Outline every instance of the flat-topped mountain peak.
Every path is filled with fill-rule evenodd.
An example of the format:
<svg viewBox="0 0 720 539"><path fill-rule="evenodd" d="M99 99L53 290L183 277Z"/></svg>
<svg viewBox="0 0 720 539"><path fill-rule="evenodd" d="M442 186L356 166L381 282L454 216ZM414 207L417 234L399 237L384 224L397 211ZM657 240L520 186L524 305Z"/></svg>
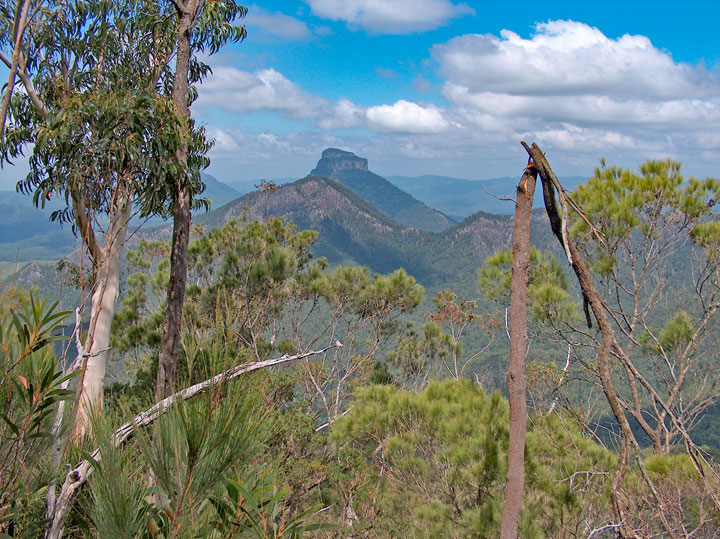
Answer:
<svg viewBox="0 0 720 539"><path fill-rule="evenodd" d="M368 171L368 160L358 156L351 152L334 148L327 148L322 153L321 158L318 162L315 169L311 171L310 176L318 176L331 177L334 172L345 170L359 170Z"/></svg>
<svg viewBox="0 0 720 539"><path fill-rule="evenodd" d="M435 231L440 231L452 225L453 221L441 213L427 206L392 184L384 178L368 170L368 160L360 157L351 152L334 148L327 148L322 152L322 156L315 169L311 171L310 176L326 177L335 180L349 189L396 221L406 226L422 230Z"/></svg>

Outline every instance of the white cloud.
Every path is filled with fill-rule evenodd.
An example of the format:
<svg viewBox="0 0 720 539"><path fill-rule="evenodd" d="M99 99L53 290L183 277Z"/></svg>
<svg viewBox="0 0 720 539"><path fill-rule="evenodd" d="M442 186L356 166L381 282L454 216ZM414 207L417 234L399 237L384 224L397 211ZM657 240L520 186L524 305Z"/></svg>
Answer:
<svg viewBox="0 0 720 539"><path fill-rule="evenodd" d="M424 107L415 103L399 99L394 105L384 105L367 108L366 115L371 128L383 132L389 132L419 134L430 134L444 132L450 126L439 110L433 106Z"/></svg>
<svg viewBox="0 0 720 539"><path fill-rule="evenodd" d="M304 119L317 117L325 110L333 109L329 101L305 92L277 71L271 68L250 73L231 67L222 66L214 69L212 75L204 82L196 106L201 107L217 106L234 113L246 113L258 110L274 111L289 118Z"/></svg>
<svg viewBox="0 0 720 539"><path fill-rule="evenodd" d="M354 26L359 26L373 33L390 34L404 34L429 30L442 26L454 18L476 13L473 9L463 3L457 4L447 0L306 0L315 15L337 21L344 21Z"/></svg>
<svg viewBox="0 0 720 539"><path fill-rule="evenodd" d="M211 151L215 154L228 154L233 155L241 149L235 137L227 131L213 127L207 127L207 136L215 142Z"/></svg>
<svg viewBox="0 0 720 539"><path fill-rule="evenodd" d="M401 100L392 105L382 105L365 109L345 98L334 103L324 98L307 93L276 70L269 68L250 73L232 67L222 66L216 68L203 85L196 107L200 109L211 107L218 107L228 112L242 114L258 111L271 111L291 119L315 121L320 128L330 130L345 129L359 126L382 132L426 134L443 132L449 125L438 108L431 106L422 106L412 102Z"/></svg>
<svg viewBox="0 0 720 539"><path fill-rule="evenodd" d="M579 22L569 21L553 21L536 25L536 33L529 40L507 30L501 31L501 37L490 35L465 35L434 47L433 54L440 63L442 71L453 81L473 91L493 91L516 95L602 95L620 98L637 97L645 99L665 99L675 97L705 97L717 95L720 81L705 70L674 62L669 54L654 47L646 36L625 35L617 39L607 38L600 30Z"/></svg>
<svg viewBox="0 0 720 539"><path fill-rule="evenodd" d="M443 92L448 99L457 105L462 106L500 118L530 118L549 121L568 122L591 125L634 126L645 126L649 128L671 127L689 129L701 128L710 124L720 124L720 107L717 101L697 99L676 99L660 101L636 98L619 100L603 95L557 96L515 95L490 92L471 92L465 87L448 82L444 87Z"/></svg>
<svg viewBox="0 0 720 539"><path fill-rule="evenodd" d="M254 31L255 29L259 30L257 36L270 35L286 40L302 40L312 37L312 32L305 22L293 17L280 12L270 12L258 6L254 5L248 9L248 13L244 21L248 27L250 36L255 38Z"/></svg>
<svg viewBox="0 0 720 539"><path fill-rule="evenodd" d="M359 107L349 100L345 99L341 99L333 108L331 113L319 118L319 124L322 129L342 129L356 126L364 123L364 113L363 108Z"/></svg>
<svg viewBox="0 0 720 539"><path fill-rule="evenodd" d="M576 147L581 142L589 147L628 148L673 148L677 139L696 140L720 128L720 78L716 72L675 62L669 54L654 47L647 37L626 35L615 39L608 38L599 30L582 23L570 21L553 21L536 25L536 33L527 40L505 29L499 35L464 35L434 47L432 53L446 79L441 90L461 122L502 133L533 134L560 148Z"/></svg>

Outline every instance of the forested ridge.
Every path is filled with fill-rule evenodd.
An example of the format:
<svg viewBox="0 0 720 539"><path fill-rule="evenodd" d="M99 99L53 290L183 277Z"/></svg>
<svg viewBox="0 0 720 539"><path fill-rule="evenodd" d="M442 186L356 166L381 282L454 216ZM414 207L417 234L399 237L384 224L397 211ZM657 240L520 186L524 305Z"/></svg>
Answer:
<svg viewBox="0 0 720 539"><path fill-rule="evenodd" d="M209 211L203 193L212 140L189 111L210 71L208 56L245 38L245 8L232 0L133 0L66 2L18 0L0 3L2 59L10 74L3 92L0 157L5 164L27 155L30 172L17 186L37 207L53 206L52 220L73 229L78 247L56 267L32 262L0 284L0 534L4 537L714 537L720 534L720 473L716 413L720 391L717 320L720 307L720 223L713 212L720 195L720 182L683 176L681 164L669 158L646 161L635 170L602 163L585 182L566 192L538 145L521 142L530 157L515 190L514 217L477 212L457 224L367 170L367 160L330 147L311 176L283 186L263 180L252 193ZM164 219L171 224L134 229L132 219ZM543 208L532 210L536 186Z"/></svg>

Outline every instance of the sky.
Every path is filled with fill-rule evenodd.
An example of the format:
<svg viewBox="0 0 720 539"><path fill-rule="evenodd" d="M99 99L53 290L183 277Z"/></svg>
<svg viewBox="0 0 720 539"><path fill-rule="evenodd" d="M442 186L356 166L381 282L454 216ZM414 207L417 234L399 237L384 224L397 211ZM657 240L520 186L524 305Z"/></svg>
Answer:
<svg viewBox="0 0 720 539"><path fill-rule="evenodd" d="M590 175L601 157L611 164L634 168L647 159L671 157L682 162L686 175L716 176L720 153L720 1L535 1L497 0L482 2L447 0L279 0L248 5L246 41L227 47L207 60L214 72L202 84L191 112L215 140L208 172L225 182L304 177L314 167L324 147L338 147L369 159L369 169L384 176L433 174L473 179L520 175L528 159L519 141L538 142L558 175ZM5 170L0 177L0 188L12 188L18 172Z"/></svg>

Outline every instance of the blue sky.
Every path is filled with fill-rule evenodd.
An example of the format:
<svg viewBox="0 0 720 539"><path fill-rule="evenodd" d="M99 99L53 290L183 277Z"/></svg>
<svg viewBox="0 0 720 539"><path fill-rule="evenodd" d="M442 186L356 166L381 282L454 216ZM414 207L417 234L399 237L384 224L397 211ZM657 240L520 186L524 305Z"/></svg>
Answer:
<svg viewBox="0 0 720 539"><path fill-rule="evenodd" d="M247 41L228 48L209 59L215 73L203 84L192 112L216 140L209 172L224 181L303 177L313 168L325 146L347 149L369 159L370 169L383 175L437 174L473 179L520 175L527 158L519 144L520 139L539 142L559 175L589 175L600 158L632 168L648 158L673 157L682 161L687 174L714 175L720 155L720 3L709 1L521 1L459 2L455 0L286 0L249 5ZM2 172L0 188L11 187L12 171Z"/></svg>

